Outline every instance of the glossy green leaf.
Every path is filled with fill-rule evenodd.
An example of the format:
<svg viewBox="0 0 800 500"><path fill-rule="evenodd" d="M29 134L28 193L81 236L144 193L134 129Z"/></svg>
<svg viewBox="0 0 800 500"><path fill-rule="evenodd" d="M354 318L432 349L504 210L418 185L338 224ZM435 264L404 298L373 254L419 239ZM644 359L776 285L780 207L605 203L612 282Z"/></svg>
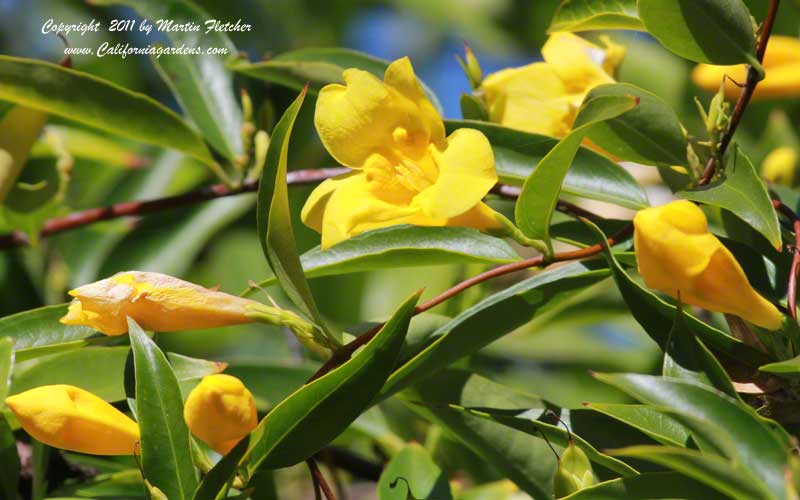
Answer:
<svg viewBox="0 0 800 500"><path fill-rule="evenodd" d="M236 474L239 462L248 448L249 444L249 436L240 441L237 445L216 463L213 468L206 473L198 487L197 491L193 497L193 500L215 500L224 494L227 482Z"/></svg>
<svg viewBox="0 0 800 500"><path fill-rule="evenodd" d="M315 453L341 433L367 408L391 372L395 364L404 340L419 294L415 294L404 302L370 342L353 357L341 366L299 389L271 410L252 434L251 446L243 462L251 474L260 466L272 469L289 466L301 462Z"/></svg>
<svg viewBox="0 0 800 500"><path fill-rule="evenodd" d="M463 443L486 463L490 464L518 486L522 490L537 499L552 499L552 480L556 467L556 457L543 439L470 414L452 409L449 405L457 405L463 407L483 406L512 410L523 408L544 407L545 403L536 397L512 390L478 375L459 370L442 370L433 377L415 386L403 396L412 402L411 409L444 428L450 437Z"/></svg>
<svg viewBox="0 0 800 500"><path fill-rule="evenodd" d="M614 255L604 242L605 248L604 253L621 294L635 319L653 339L663 348L666 344L676 312L676 307L666 302L634 281L622 268ZM763 364L769 360L764 353L690 315L686 314L686 325L704 344L741 362L756 366ZM606 242L606 237L594 224L586 223L598 233L598 241Z"/></svg>
<svg viewBox="0 0 800 500"><path fill-rule="evenodd" d="M588 442L577 435L569 433L563 428L545 423L537 419L541 411L517 409L512 411L506 410L504 411L486 407L476 408L465 408L452 405L453 410L464 411L471 415L487 419L536 437L546 437L550 443L563 447L568 445L570 438L574 441L575 445L583 451L591 461L608 469L622 476L629 476L638 474L636 470L623 462L600 452Z"/></svg>
<svg viewBox="0 0 800 500"><path fill-rule="evenodd" d="M729 376L719 362L687 326L683 307L679 304L673 325L667 340L662 372L663 376L694 381L715 388L735 399L739 399L739 395L734 388Z"/></svg>
<svg viewBox="0 0 800 500"><path fill-rule="evenodd" d="M649 204L646 193L630 173L621 166L607 158L585 147L580 147L564 180L562 188L562 193L589 199L602 201L633 209L646 208ZM489 140L493 148L498 175L503 182L521 186L530 175L534 167L559 143L558 139L504 127L497 124L468 120L445 120L445 126L448 134L459 128L472 128L481 131Z"/></svg>
<svg viewBox="0 0 800 500"><path fill-rule="evenodd" d="M586 488L567 497L563 500L640 500L673 499L678 498L686 500L725 500L729 498L719 492L683 475L672 472L652 472L608 481Z"/></svg>
<svg viewBox="0 0 800 500"><path fill-rule="evenodd" d="M519 256L508 243L503 240L469 228L451 227L424 227L401 225L369 231L348 239L324 251L316 247L303 254L300 258L306 278L346 274L388 268L413 267L446 264L469 264L473 263L498 264L519 260ZM262 287L272 285L278 280L273 276L258 283Z"/></svg>
<svg viewBox="0 0 800 500"><path fill-rule="evenodd" d="M596 377L626 392L644 403L671 410L674 417L683 424L692 429L693 433L715 445L726 454L729 459L737 463L752 474L756 483L777 498L786 498L786 484L783 470L788 466L788 454L781 441L758 415L748 406L742 404L722 393L694 382L643 375L625 374L597 374Z"/></svg>
<svg viewBox="0 0 800 500"><path fill-rule="evenodd" d="M140 471L134 468L126 468L128 469L110 473L100 474L88 480L77 482L69 482L61 486L55 491L49 493L49 500L63 499L76 500L89 498L96 500L131 500L143 498L145 487Z"/></svg>
<svg viewBox="0 0 800 500"><path fill-rule="evenodd" d="M218 168L202 138L176 114L148 96L134 92L107 81L83 72L40 61L0 55L0 99L9 101L115 134L145 143L181 151L214 168Z"/></svg>
<svg viewBox="0 0 800 500"><path fill-rule="evenodd" d="M171 500L191 499L198 484L191 453L189 432L183 419L183 403L177 379L164 354L132 318L128 318L129 333L134 360L136 393L136 411L141 432L141 460L143 473L150 483L158 488Z"/></svg>
<svg viewBox="0 0 800 500"><path fill-rule="evenodd" d="M615 83L597 86L590 91L586 98L586 101L603 96L635 96L638 104L634 109L598 124L586 134L593 142L619 159L650 165L686 165L688 143L675 111L659 97L652 93L633 85L625 83Z"/></svg>
<svg viewBox="0 0 800 500"><path fill-rule="evenodd" d="M0 170L0 205L4 202L7 196L14 187L30 153L32 147L39 136L48 117L47 113L23 106L14 106L0 118Z"/></svg>
<svg viewBox="0 0 800 500"><path fill-rule="evenodd" d="M282 53L266 61L253 63L243 62L232 63L232 69L251 77L275 83L300 90L308 83L310 92L315 93L325 85L333 83L343 83L342 72L349 68L357 68L368 72L382 80L389 61L377 58L368 54L349 49L337 48L305 48ZM424 82L420 82L428 98L437 110L441 113L442 108L436 96Z"/></svg>
<svg viewBox="0 0 800 500"><path fill-rule="evenodd" d="M233 88L233 73L225 66L228 59L237 55L237 51L226 32L213 30L208 33L204 25L206 21L213 18L194 3L182 0L91 0L94 5L125 5L134 9L141 15L154 23L160 19L169 19L177 24L194 23L204 26L201 31L184 31L174 30L165 33L174 46L197 47L203 49L204 53L187 55L163 55L152 60L162 77L170 87L186 114L198 127L212 147L231 162L243 152L241 134L242 116ZM230 51L227 55L210 55L204 51L211 47Z"/></svg>
<svg viewBox="0 0 800 500"><path fill-rule="evenodd" d="M286 178L289 144L293 126L306 95L304 89L294 102L286 111L273 130L267 153L265 167L259 185L257 209L257 231L263 252L280 286L295 305L322 329L331 345L335 345L340 342L325 326L316 305L305 277L294 237L289 206L288 189Z"/></svg>
<svg viewBox="0 0 800 500"><path fill-rule="evenodd" d="M586 101L578 112L573 130L563 139L541 160L525 182L515 208L515 217L517 225L530 238L544 240L548 247L552 246L550 239L550 225L552 216L561 193L562 184L582 141L590 129L598 123L611 119L636 107L636 100L631 96L604 96Z"/></svg>
<svg viewBox="0 0 800 500"><path fill-rule="evenodd" d="M705 186L701 186L691 190L680 191L677 195L683 198L705 204L722 208L731 212L761 234L777 249L781 249L781 229L767 189L756 172L749 158L737 146L734 153L728 156L733 160L727 163L722 178Z"/></svg>
<svg viewBox="0 0 800 500"><path fill-rule="evenodd" d="M791 375L800 373L800 356L798 356L788 360L766 364L758 368L762 371L779 375L784 374Z"/></svg>
<svg viewBox="0 0 800 500"><path fill-rule="evenodd" d="M533 320L545 320L578 300L581 294L608 277L608 270L594 268L588 263L574 263L543 272L490 296L464 311L430 335L435 340L409 359L403 359L382 389L380 395L381 400L416 382L427 377L463 357L476 352L500 337Z"/></svg>
<svg viewBox="0 0 800 500"><path fill-rule="evenodd" d="M0 498L10 500L14 500L18 499L17 486L19 480L20 464L15 438L11 428L4 415L0 413L0 465Z"/></svg>
<svg viewBox="0 0 800 500"><path fill-rule="evenodd" d="M715 455L705 454L695 450L662 446L637 446L612 451L616 455L642 459L650 461L679 472L705 484L714 489L737 500L766 500L776 498L764 490L758 479L735 464Z"/></svg>
<svg viewBox="0 0 800 500"><path fill-rule="evenodd" d="M14 339L10 337L0 337L0 401L4 401L8 394L10 382L10 377L12 372L12 368L14 364L14 354L13 349L14 343Z"/></svg>
<svg viewBox="0 0 800 500"><path fill-rule="evenodd" d="M691 435L691 431L672 417L649 406L643 405L623 404L586 403L586 407L615 419L640 431L661 444L673 446L688 446Z"/></svg>
<svg viewBox="0 0 800 500"><path fill-rule="evenodd" d="M749 11L742 0L638 0L638 13L648 32L652 35L665 47L676 54L692 61L721 65L730 65L742 63L757 63L755 56L755 35Z"/></svg>
<svg viewBox="0 0 800 500"><path fill-rule="evenodd" d="M415 443L411 443L394 456L384 470L378 483L377 490L379 500L405 500L412 498L419 500L449 500L453 498L447 478L441 469L433 460L425 448Z"/></svg>
<svg viewBox="0 0 800 500"><path fill-rule="evenodd" d="M550 33L562 31L573 32L610 29L622 29L643 31L644 27L638 15L636 0L570 0L561 3L555 13L548 29Z"/></svg>
<svg viewBox="0 0 800 500"><path fill-rule="evenodd" d="M30 310L0 318L0 338L5 337L15 338L14 349L18 352L27 349L83 340L97 332L88 327L64 325L58 322L59 318L65 315L67 311L67 304L59 304Z"/></svg>

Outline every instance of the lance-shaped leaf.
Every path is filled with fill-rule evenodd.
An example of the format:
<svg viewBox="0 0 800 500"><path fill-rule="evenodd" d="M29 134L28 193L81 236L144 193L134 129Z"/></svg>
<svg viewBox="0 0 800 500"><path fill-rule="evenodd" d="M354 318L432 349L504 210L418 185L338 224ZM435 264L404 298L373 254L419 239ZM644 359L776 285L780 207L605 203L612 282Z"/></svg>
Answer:
<svg viewBox="0 0 800 500"><path fill-rule="evenodd" d="M242 153L241 127L243 118L233 89L233 75L226 65L228 59L237 55L237 50L225 31L207 30L206 21L213 19L194 3L183 0L90 0L94 5L126 5L154 23L162 19L172 21L176 24L194 23L204 27L199 31L172 30L165 33L174 46L198 47L204 51L200 54L182 55L163 55L152 60L162 77L170 87L186 114L197 126L214 149L231 162ZM207 53L208 48L227 49L227 55Z"/></svg>
<svg viewBox="0 0 800 500"><path fill-rule="evenodd" d="M550 232L550 222L561 192L562 184L583 139L593 125L618 116L634 108L638 102L631 96L603 96L586 101L578 112L573 130L563 139L541 160L525 182L515 208L515 216L517 224L527 237L544 240L551 249Z"/></svg>
<svg viewBox="0 0 800 500"><path fill-rule="evenodd" d="M750 160L737 145L731 154L720 179L712 183L689 190L680 191L677 195L683 198L705 204L719 207L731 212L765 237L776 249L780 250L782 242L781 237L781 230L778 220L777 215L765 186L756 172Z"/></svg>
<svg viewBox="0 0 800 500"><path fill-rule="evenodd" d="M14 348L19 355L20 351L27 349L40 348L52 345L80 341L97 333L93 329L81 326L63 325L57 321L67 313L67 303L59 305L45 306L0 318L0 337L12 337L15 341Z"/></svg>
<svg viewBox="0 0 800 500"><path fill-rule="evenodd" d="M617 404L585 403L586 407L608 416L640 431L661 444L673 446L688 446L691 436L691 431L672 417L650 406L635 404Z"/></svg>
<svg viewBox="0 0 800 500"><path fill-rule="evenodd" d="M202 139L181 117L148 96L132 91L90 74L42 61L0 55L0 99L12 102L118 135L149 144L178 150L201 161L218 172L220 167L214 160Z"/></svg>
<svg viewBox="0 0 800 500"><path fill-rule="evenodd" d="M0 498L11 500L18 499L18 487L20 464L15 437L5 415L0 414L0 464L3 464L0 468Z"/></svg>
<svg viewBox="0 0 800 500"><path fill-rule="evenodd" d="M177 379L165 355L133 319L127 318L135 371L136 412L141 433L141 457L143 474L151 484L158 488L171 500L188 500L192 498L198 483L192 459L189 432L183 417L183 403Z"/></svg>
<svg viewBox="0 0 800 500"><path fill-rule="evenodd" d="M370 405L394 367L404 340L419 294L418 292L404 302L370 342L347 362L332 371L300 388L270 411L251 436L251 446L243 461L251 475L260 467L272 469L290 466L303 461L318 451L341 433Z"/></svg>
<svg viewBox="0 0 800 500"><path fill-rule="evenodd" d="M243 439L208 471L203 478L192 500L217 500L226 490L229 480L236 474L239 462L249 447L249 436Z"/></svg>
<svg viewBox="0 0 800 500"><path fill-rule="evenodd" d="M556 11L548 29L550 33L562 31L574 32L595 30L614 29L622 29L643 31L645 28L638 16L636 0L571 0L562 3Z"/></svg>
<svg viewBox="0 0 800 500"><path fill-rule="evenodd" d="M297 249L291 220L286 177L289 145L292 129L306 94L304 89L286 111L273 130L267 154L264 170L259 184L257 208L257 225L258 237L265 256L278 282L291 301L324 331L327 343L335 345L341 342L326 327L317 308L305 277Z"/></svg>
<svg viewBox="0 0 800 500"><path fill-rule="evenodd" d="M638 13L648 32L656 38L663 46L680 56L693 61L721 65L730 65L744 63L760 66L755 56L755 35L750 13L742 0L638 0Z"/></svg>

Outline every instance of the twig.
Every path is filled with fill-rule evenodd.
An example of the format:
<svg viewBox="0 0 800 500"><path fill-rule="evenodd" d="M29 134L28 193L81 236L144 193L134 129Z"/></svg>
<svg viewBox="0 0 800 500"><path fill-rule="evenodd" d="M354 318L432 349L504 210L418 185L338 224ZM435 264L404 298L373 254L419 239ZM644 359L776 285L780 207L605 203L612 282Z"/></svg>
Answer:
<svg viewBox="0 0 800 500"><path fill-rule="evenodd" d="M789 207L779 200L772 200L772 204L777 211L786 217L792 222L793 230L795 234L795 243L792 249L793 256L790 271L787 288L787 306L789 314L793 319L797 320L797 288L798 274L800 271L800 217Z"/></svg>
<svg viewBox="0 0 800 500"><path fill-rule="evenodd" d="M713 177L716 171L718 158L722 158L734 135L744 113L760 80L759 71L748 65L746 80L735 106L728 129L719 142L717 155L713 155L708 161L698 185L707 185ZM756 56L759 62L763 62L764 57L781 0L770 0L769 10L761 31L756 50Z"/></svg>
<svg viewBox="0 0 800 500"><path fill-rule="evenodd" d="M321 489L327 500L336 500L335 495L328 484L324 476L318 466L314 458L308 458L306 462L312 477L317 495L318 500L319 498L318 492Z"/></svg>

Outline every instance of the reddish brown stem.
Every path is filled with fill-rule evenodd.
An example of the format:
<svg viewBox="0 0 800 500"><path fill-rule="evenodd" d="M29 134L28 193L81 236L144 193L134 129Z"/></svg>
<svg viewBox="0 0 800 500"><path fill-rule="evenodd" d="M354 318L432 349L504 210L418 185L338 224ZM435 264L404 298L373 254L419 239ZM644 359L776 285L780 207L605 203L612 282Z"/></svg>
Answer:
<svg viewBox="0 0 800 500"><path fill-rule="evenodd" d="M324 495L327 500L336 500L336 497L318 466L314 458L308 458L306 461L308 467L311 474L315 489L315 493L319 499L319 490L321 489Z"/></svg>
<svg viewBox="0 0 800 500"><path fill-rule="evenodd" d="M736 131L744 113L760 80L759 72L753 66L748 66L746 80L735 106L728 129L719 142L717 154L709 158L698 185L705 185L709 183L716 172L718 159L723 157ZM756 56L759 62L763 62L764 57L781 0L770 0L769 10L763 25L756 49Z"/></svg>
<svg viewBox="0 0 800 500"><path fill-rule="evenodd" d="M800 272L800 217L789 207L779 200L772 200L772 204L777 211L786 217L792 222L793 230L795 234L795 243L792 249L793 255L787 288L787 306L789 314L793 319L797 320L797 290L798 272Z"/></svg>

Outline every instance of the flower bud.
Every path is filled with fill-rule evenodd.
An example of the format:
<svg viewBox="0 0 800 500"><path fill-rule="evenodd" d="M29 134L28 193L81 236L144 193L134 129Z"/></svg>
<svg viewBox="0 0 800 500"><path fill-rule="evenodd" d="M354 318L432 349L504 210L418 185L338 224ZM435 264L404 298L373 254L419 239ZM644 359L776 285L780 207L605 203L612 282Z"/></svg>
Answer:
<svg viewBox="0 0 800 500"><path fill-rule="evenodd" d="M483 74L482 69L478 60L471 48L464 43L465 55L464 59L458 56L458 61L470 84L471 88L475 89L479 88L483 80Z"/></svg>
<svg viewBox="0 0 800 500"><path fill-rule="evenodd" d="M645 209L638 212L634 219L635 234L634 239L639 271L647 286L658 290L685 303L714 311L736 315L758 326L775 331L781 327L783 316L777 308L753 289L740 265L718 238L709 232L705 215L696 205L689 201L679 200L663 206Z"/></svg>
<svg viewBox="0 0 800 500"><path fill-rule="evenodd" d="M596 482L591 464L585 452L576 446L572 439L567 447L559 458L557 471L554 477L554 492L556 498L561 498L569 495L587 487L594 485Z"/></svg>
<svg viewBox="0 0 800 500"><path fill-rule="evenodd" d="M140 437L138 425L130 418L99 397L80 388L68 385L50 385L36 388L8 397L5 402L27 433L39 441L53 447L83 453L99 455L133 455Z"/></svg>
<svg viewBox="0 0 800 500"><path fill-rule="evenodd" d="M232 376L223 374L205 376L189 395L184 406L184 418L191 433L203 441L220 454L225 455L243 438L249 434L258 424L254 397L240 380Z"/></svg>
<svg viewBox="0 0 800 500"><path fill-rule="evenodd" d="M797 151L791 147L780 147L770 152L763 162L761 174L764 179L772 183L790 186L794 186L798 159Z"/></svg>
<svg viewBox="0 0 800 500"><path fill-rule="evenodd" d="M248 307L262 306L258 302L215 291L162 274L148 272L131 271L120 273L98 282L83 286L69 292L75 298L69 307L68 313L59 320L64 324L89 326L107 335L120 335L128 332L126 316L131 316L143 329L161 332L201 329L247 323L253 320L246 315Z"/></svg>

